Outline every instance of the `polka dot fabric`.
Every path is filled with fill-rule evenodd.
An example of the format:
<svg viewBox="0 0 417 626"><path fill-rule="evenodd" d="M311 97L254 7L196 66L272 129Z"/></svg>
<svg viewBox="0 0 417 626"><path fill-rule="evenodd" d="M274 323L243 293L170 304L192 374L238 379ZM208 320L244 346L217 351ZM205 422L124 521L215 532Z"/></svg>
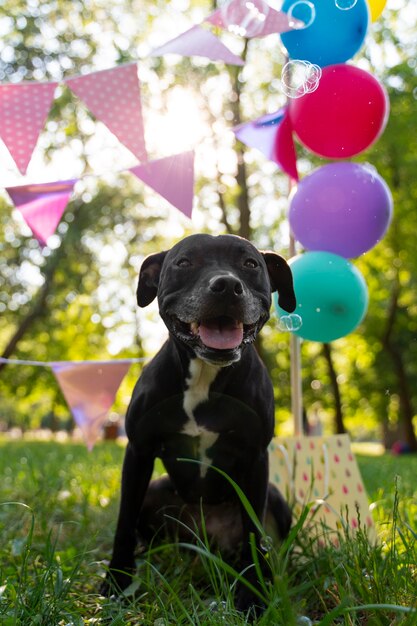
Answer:
<svg viewBox="0 0 417 626"><path fill-rule="evenodd" d="M370 539L375 541L375 530L366 494L355 458L351 451L349 437L345 435L327 437L314 437L274 438L270 445L269 453L270 463L270 481L275 484L291 503L295 503L295 514L299 514L305 505L312 503L308 524L311 533L316 535L318 542L328 541L337 544L340 531L349 529L349 532L356 531L360 526L365 529ZM323 535L323 528L328 530Z"/></svg>
<svg viewBox="0 0 417 626"><path fill-rule="evenodd" d="M122 144L126 146L140 161L147 161L147 156L144 135L144 128L141 105L140 87L136 64L130 64L69 79L65 82L72 92L82 100L97 119L103 122Z"/></svg>
<svg viewBox="0 0 417 626"><path fill-rule="evenodd" d="M25 174L40 134L44 127L54 96L57 83L51 82L49 83L25 83L0 85L0 135L8 149L20 172Z"/></svg>

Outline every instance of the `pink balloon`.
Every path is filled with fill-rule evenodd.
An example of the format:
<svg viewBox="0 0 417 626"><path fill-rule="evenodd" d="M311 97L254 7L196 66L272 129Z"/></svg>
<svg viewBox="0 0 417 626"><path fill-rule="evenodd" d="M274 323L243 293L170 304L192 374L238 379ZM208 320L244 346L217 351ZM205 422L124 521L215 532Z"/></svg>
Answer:
<svg viewBox="0 0 417 626"><path fill-rule="evenodd" d="M359 154L376 141L385 128L389 111L389 102L385 90L378 80L366 71L350 65L338 64L323 68L321 80L317 90L306 94L300 98L291 100L289 104L289 114L293 128L301 143L312 152L327 158L346 158Z"/></svg>

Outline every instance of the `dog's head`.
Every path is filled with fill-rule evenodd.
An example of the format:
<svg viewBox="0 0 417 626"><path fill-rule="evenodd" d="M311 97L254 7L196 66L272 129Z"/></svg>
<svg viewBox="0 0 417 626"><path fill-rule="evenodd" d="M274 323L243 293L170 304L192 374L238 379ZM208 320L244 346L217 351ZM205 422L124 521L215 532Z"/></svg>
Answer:
<svg viewBox="0 0 417 626"><path fill-rule="evenodd" d="M230 235L214 236L199 234L187 237L178 243L170 250L150 255L144 261L140 271L137 298L139 306L145 307L158 296L160 314L172 336L193 351L196 356L208 362L224 365L240 360L242 348L254 341L259 331L268 319L271 305L271 292L278 291L279 306L291 313L296 306L291 270L283 258L272 252L261 252L245 239Z"/></svg>

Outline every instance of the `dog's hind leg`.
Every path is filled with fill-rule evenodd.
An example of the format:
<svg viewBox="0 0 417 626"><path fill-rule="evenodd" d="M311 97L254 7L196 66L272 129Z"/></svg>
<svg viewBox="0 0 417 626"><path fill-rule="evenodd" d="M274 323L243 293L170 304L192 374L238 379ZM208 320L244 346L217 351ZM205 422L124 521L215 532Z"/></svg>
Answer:
<svg viewBox="0 0 417 626"><path fill-rule="evenodd" d="M269 527L272 526L271 534L277 533L280 540L283 540L288 534L291 526L292 518L291 510L287 503L280 492L275 485L270 482L268 486L267 503L266 526L269 533Z"/></svg>
<svg viewBox="0 0 417 626"><path fill-rule="evenodd" d="M192 532L195 528L194 517L187 509L187 505L177 493L168 475L166 475L160 478L152 480L149 485L139 517L137 528L140 542L147 544L168 538L176 540L187 532L187 526Z"/></svg>

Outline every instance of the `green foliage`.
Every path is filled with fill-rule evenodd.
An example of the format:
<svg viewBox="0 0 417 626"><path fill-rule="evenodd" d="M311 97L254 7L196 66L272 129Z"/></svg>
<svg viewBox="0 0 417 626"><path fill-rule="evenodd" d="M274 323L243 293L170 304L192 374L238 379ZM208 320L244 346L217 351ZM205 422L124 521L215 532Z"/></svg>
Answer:
<svg viewBox="0 0 417 626"><path fill-rule="evenodd" d="M239 169L244 164L250 208L250 236L259 247L275 249L288 255L288 235L285 221L288 202L288 179L255 151L244 151L231 132L231 126L285 105L279 79L284 57L274 36L248 43L233 41L234 51L246 54L247 62L243 70L197 58L147 57L148 51L175 27L180 32L212 10L214 3L201 0L166 2L120 0L116 3L53 0L3 1L0 11L0 80L56 80L141 59L139 66L148 146L152 159L179 151L180 134L160 133L163 121L173 113L176 94L195 103L200 122L195 130L196 154L196 202L193 229L211 232L239 232L243 221L239 205L243 192ZM109 355L136 356L149 349L148 335L157 334L154 311L137 318L135 301L136 275L142 258L151 251L167 248L188 230L184 222L130 176L120 172L131 159L66 87L59 87L36 158L49 166L66 154L63 177L80 176L76 196L67 209L50 247L42 251L7 200L0 198L0 351L4 350L32 312L45 289L47 293L36 316L11 354L15 358L42 360L104 358ZM416 111L415 40L413 28L406 15L407 5L404 1L395 12L386 9L370 33L359 61L384 82L390 96L391 112L387 128L377 143L357 159L374 165L391 188L394 199L394 220L386 237L371 251L355 261L367 280L370 296L369 314L357 331L333 344L332 351L346 425L355 437L381 437L381 423L386 441L403 437L404 413L416 414L417 393L416 260L414 249L417 190L415 179L417 147L413 132ZM36 427L48 413L67 420L68 412L48 370L5 367L0 374L3 409L0 418L8 424ZM318 413L327 430L333 428L335 397L322 347L307 341L302 346L304 404L310 417ZM289 355L288 336L278 330L274 316L263 334L262 353L271 371L276 392L277 420L281 423L290 417ZM297 145L298 163L301 176L324 162ZM388 329L395 288L399 294L395 306L392 326ZM390 353L385 337L389 329ZM394 359L399 353L401 368Z"/></svg>
<svg viewBox="0 0 417 626"><path fill-rule="evenodd" d="M0 509L0 621L7 626L18 624L86 624L98 620L105 624L194 624L208 626L223 623L239 626L248 622L233 608L236 577L242 576L210 549L204 535L188 546L164 545L137 556L138 572L124 602L100 597L98 591L110 552L117 513L122 447L111 443L100 444L90 454L83 445L48 442L13 441L0 440L0 479L2 486ZM269 547L266 555L253 553L257 560L266 559L273 574L273 585L265 581L262 593L266 597L267 611L254 624L303 624L306 616L317 626L332 624L387 626L395 623L410 626L415 623L416 596L417 518L415 479L417 466L415 457L368 457L359 455L358 460L371 501L377 500L374 512L378 521L379 544L371 546L361 530L356 536L341 535L339 548L329 546L317 551L312 545L301 518L282 547Z"/></svg>

